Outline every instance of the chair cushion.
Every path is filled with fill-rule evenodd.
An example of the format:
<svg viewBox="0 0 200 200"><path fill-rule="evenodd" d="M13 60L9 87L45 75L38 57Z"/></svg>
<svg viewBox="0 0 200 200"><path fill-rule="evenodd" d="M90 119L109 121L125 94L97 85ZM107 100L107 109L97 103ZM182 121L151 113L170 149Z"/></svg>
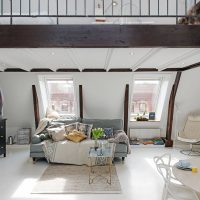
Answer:
<svg viewBox="0 0 200 200"><path fill-rule="evenodd" d="M193 139L185 137L182 137L178 136L177 139L184 142L191 143L195 143L193 144L200 142L200 138L198 139Z"/></svg>

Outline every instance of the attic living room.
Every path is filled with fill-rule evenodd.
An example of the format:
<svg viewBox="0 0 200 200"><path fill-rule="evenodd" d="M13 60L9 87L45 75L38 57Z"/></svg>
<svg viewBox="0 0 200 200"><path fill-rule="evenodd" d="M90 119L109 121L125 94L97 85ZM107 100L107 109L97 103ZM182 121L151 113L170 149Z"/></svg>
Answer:
<svg viewBox="0 0 200 200"><path fill-rule="evenodd" d="M0 189L0 200L51 199L119 199L138 199L142 200L181 199L200 200L200 110L199 106L200 44L200 28L199 23L200 1L194 0L30 0L0 0L0 175L2 183Z"/></svg>

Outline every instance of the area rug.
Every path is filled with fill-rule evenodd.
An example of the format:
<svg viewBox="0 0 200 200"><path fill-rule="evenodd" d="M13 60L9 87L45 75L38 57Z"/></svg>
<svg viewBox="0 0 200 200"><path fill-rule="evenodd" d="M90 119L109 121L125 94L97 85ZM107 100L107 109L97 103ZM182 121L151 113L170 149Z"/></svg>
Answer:
<svg viewBox="0 0 200 200"><path fill-rule="evenodd" d="M105 177L108 177L108 167L104 166L96 166L94 169L95 173L91 175L95 176L97 174L101 174L101 176L97 176L94 180L93 183L89 184L89 167L87 166L61 165L63 164L50 164L36 184L32 191L33 194L58 194L71 193L69 194L78 193L121 193L121 188L119 180L117 174L116 169L114 165L112 167L111 181L111 185L107 183Z"/></svg>

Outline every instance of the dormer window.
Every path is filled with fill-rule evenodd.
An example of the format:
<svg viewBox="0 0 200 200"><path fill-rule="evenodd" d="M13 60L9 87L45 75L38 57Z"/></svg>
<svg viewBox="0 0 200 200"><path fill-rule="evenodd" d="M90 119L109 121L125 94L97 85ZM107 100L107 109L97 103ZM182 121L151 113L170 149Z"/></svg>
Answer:
<svg viewBox="0 0 200 200"><path fill-rule="evenodd" d="M75 96L74 83L73 78L63 77L57 76L51 77L53 76L40 76L40 83L41 95L44 108L44 113L47 107L49 107L56 111L62 116L74 117L76 114L76 101Z"/></svg>
<svg viewBox="0 0 200 200"><path fill-rule="evenodd" d="M149 118L149 113L155 113L155 120L156 120L160 121L164 103L167 91L168 81L163 77L159 76L150 76L148 77L142 78L136 77L133 82L132 98L131 103L131 115L130 120L133 121L138 117L141 116L147 119Z"/></svg>

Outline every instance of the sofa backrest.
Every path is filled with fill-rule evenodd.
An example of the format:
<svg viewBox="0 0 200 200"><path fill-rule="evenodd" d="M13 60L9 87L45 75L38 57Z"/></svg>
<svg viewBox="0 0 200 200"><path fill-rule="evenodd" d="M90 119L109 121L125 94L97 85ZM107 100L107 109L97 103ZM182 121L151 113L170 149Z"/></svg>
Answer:
<svg viewBox="0 0 200 200"><path fill-rule="evenodd" d="M121 119L87 119L83 118L82 121L82 123L89 124L93 124L93 128L113 128L114 132L116 130L123 130L123 120Z"/></svg>
<svg viewBox="0 0 200 200"><path fill-rule="evenodd" d="M67 125L70 124L77 122L81 122L80 118L76 118L78 119L57 119L50 122L50 125L59 124Z"/></svg>

